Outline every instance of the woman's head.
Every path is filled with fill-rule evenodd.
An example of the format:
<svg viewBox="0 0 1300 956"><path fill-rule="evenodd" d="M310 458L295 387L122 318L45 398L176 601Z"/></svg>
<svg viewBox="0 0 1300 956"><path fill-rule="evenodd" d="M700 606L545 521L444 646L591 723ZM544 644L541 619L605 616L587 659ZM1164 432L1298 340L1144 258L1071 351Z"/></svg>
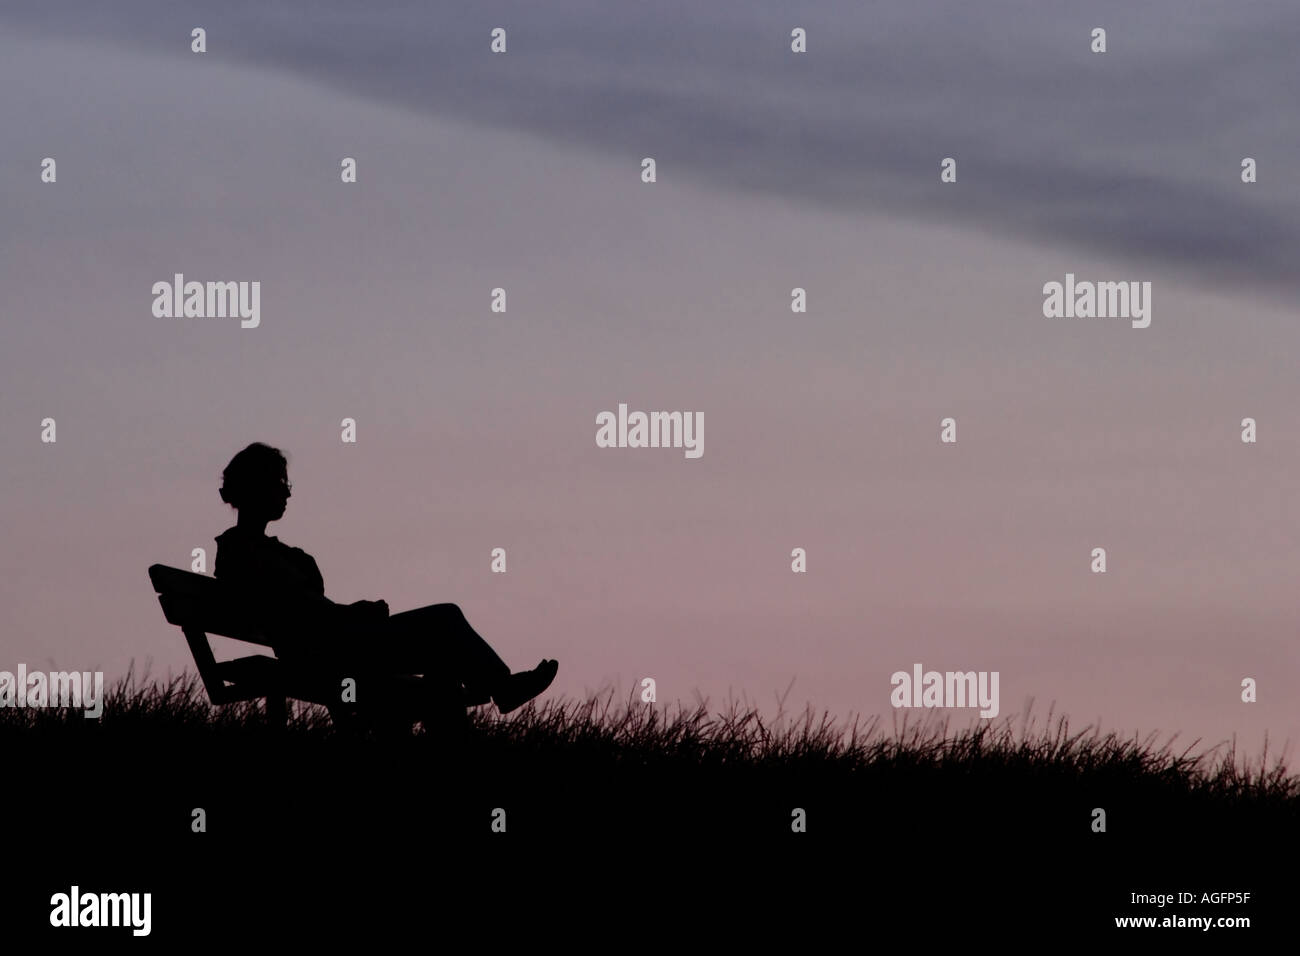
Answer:
<svg viewBox="0 0 1300 956"><path fill-rule="evenodd" d="M287 477L287 459L279 449L259 442L248 446L235 455L223 472L223 483L219 492L222 500L238 510L273 521L283 515L291 487Z"/></svg>

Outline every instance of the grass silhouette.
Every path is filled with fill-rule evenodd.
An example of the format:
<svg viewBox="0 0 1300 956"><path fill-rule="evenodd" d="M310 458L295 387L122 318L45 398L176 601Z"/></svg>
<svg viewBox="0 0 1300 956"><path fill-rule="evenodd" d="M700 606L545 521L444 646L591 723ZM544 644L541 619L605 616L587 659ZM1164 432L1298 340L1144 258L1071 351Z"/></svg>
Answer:
<svg viewBox="0 0 1300 956"><path fill-rule="evenodd" d="M553 697L502 717L489 707L472 709L465 735L452 738L422 731L343 733L320 706L291 702L288 726L270 729L257 702L211 707L196 675L186 673L166 681L127 676L106 689L102 718L93 721L74 709L0 709L0 749L16 771L6 789L6 819L24 821L8 845L26 864L30 910L78 879L85 885L153 888L157 918L182 936L226 930L242 940L253 921L282 923L286 913L322 912L310 930L329 936L363 913L438 911L453 920L480 906L486 926L498 917L480 887L515 886L532 901L555 893L557 907L591 907L600 895L626 902L629 883L592 877L650 870L667 862L687 867L665 881L707 879L706 909L715 914L752 911L773 887L811 911L868 907L876 922L913 918L915 925L1004 917L996 933L1011 940L1034 921L1073 933L1114 930L1112 916L1133 913L1130 893L1182 889L1254 889L1253 914L1284 905L1286 893L1269 889L1300 834L1300 782L1279 758L1243 761L1232 746L1203 748L1072 727L1050 711L1041 725L1027 712L953 731L946 720L840 723L811 711L765 720L754 706L651 705L607 691L576 700ZM1106 810L1106 832L1093 832L1093 809ZM227 927L212 914L234 912L240 919ZM451 875L457 888L428 896ZM503 812L507 837L491 827ZM801 809L806 832L791 827Z"/></svg>
<svg viewBox="0 0 1300 956"><path fill-rule="evenodd" d="M901 718L887 728L877 717L847 725L811 711L766 722L757 709L735 704L714 713L703 700L690 707L642 704L635 696L617 703L613 689L578 700L551 698L502 717L489 707L473 708L465 738L452 741L424 733L419 723L402 733L346 734L334 727L323 707L291 701L288 727L277 733L267 726L259 701L211 707L196 675L187 672L164 682L137 678L132 672L106 689L103 716L90 721L77 709L0 708L0 746L41 748L86 760L129 751L168 755L172 773L193 772L192 785L202 790L206 765L215 788L223 767L264 762L265 773L325 771L320 796L348 789L346 780L328 781L328 771L343 759L396 783L413 784L407 773L437 760L441 776L458 775L468 796L477 792L490 801L493 786L541 806L597 782L603 792L625 793L630 808L648 788L669 804L672 788L702 796L727 794L738 826L747 827L775 801L784 810L760 830L788 832L793 808L809 803L862 817L870 809L923 816L941 805L950 817L1001 813L1014 805L1023 823L1090 835L1093 806L1107 810L1109 832L1127 829L1133 815L1153 835L1189 822L1279 833L1300 822L1300 776L1291 775L1281 758L1243 761L1234 744L1197 750L1199 741L1179 749L1173 736L1160 745L1156 734L1127 738L1089 726L1073 731L1067 718L1049 713L1041 727L1029 712L952 731L948 720ZM727 829L727 820L700 821L702 831ZM140 790L152 782L147 771L140 777ZM852 820L840 819L838 829L852 829Z"/></svg>

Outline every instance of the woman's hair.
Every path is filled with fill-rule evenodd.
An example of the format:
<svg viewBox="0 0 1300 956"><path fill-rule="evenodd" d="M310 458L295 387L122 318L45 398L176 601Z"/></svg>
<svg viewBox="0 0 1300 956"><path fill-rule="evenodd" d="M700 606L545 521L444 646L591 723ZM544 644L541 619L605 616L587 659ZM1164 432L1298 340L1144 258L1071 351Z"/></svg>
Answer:
<svg viewBox="0 0 1300 956"><path fill-rule="evenodd" d="M223 471L223 484L219 491L222 500L238 509L248 500L250 492L256 493L277 480L280 470L287 467L287 457L278 449L257 441L238 452Z"/></svg>

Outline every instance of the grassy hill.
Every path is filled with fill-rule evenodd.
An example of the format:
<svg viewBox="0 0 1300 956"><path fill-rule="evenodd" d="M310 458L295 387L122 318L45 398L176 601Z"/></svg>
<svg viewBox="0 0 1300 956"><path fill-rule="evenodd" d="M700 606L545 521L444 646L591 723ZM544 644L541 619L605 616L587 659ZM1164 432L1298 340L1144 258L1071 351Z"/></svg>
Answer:
<svg viewBox="0 0 1300 956"><path fill-rule="evenodd" d="M420 889L440 873L472 886L515 886L526 876L534 899L578 880L596 879L586 895L655 878L716 877L705 896L716 909L730 894L754 907L756 886L780 886L820 907L844 893L893 920L929 908L934 893L942 914L998 912L1017 925L1055 913L1069 926L1100 929L1110 916L1159 911L1132 906L1131 892L1254 888L1253 914L1286 896L1278 883L1300 844L1300 779L1266 754L1247 765L1232 751L1203 751L1154 736L1133 740L1070 725L1066 717L1010 718L952 732L944 723L853 726L809 713L768 724L753 710L618 703L611 694L582 701L551 699L502 718L486 707L473 710L464 735L338 733L320 707L296 706L283 730L269 728L256 704L211 708L195 676L165 682L124 680L108 690L102 719L87 720L77 711L0 708L0 749L16 772L6 789L12 841L33 862L23 890L31 906L73 877L160 886L181 926L201 925L232 886L261 889L231 908L270 920L297 891L314 900L333 891L350 905L372 893L374 905L413 895L412 907L429 906ZM996 889L1001 903L942 889L955 886ZM1105 833L1093 830L1096 808L1105 810ZM202 809L206 832L195 832L195 809ZM455 908L467 900L443 895L435 899Z"/></svg>

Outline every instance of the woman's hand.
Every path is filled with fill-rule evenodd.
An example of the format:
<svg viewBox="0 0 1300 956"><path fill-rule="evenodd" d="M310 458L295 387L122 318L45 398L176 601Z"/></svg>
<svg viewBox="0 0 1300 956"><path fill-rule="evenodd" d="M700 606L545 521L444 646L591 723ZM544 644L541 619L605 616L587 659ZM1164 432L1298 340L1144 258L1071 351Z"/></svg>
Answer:
<svg viewBox="0 0 1300 956"><path fill-rule="evenodd" d="M384 620L388 618L390 612L387 604L384 600L373 601L363 600L352 603L349 607L357 609L367 620L374 619Z"/></svg>

